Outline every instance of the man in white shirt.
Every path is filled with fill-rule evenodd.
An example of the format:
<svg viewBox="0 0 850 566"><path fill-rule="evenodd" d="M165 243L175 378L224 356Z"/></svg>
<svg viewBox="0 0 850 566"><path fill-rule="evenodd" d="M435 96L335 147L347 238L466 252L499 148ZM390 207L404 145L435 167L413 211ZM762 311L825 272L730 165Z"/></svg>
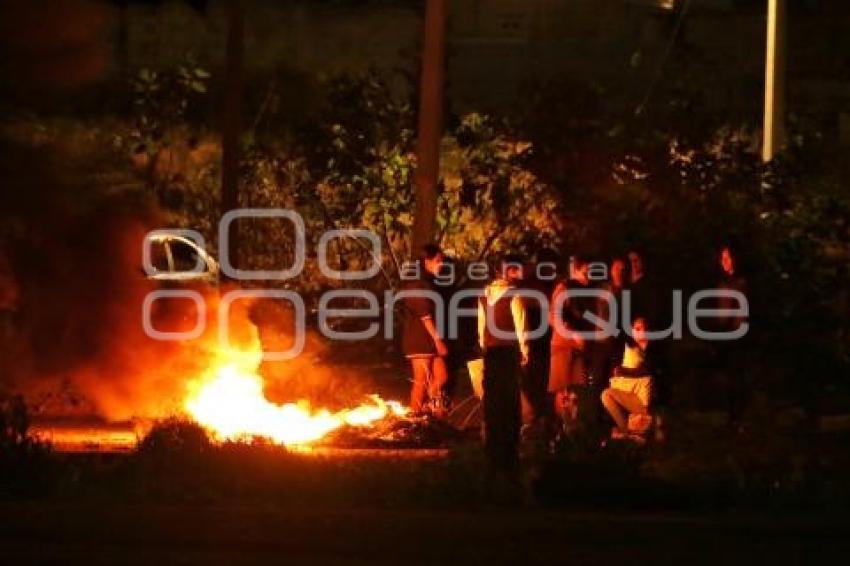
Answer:
<svg viewBox="0 0 850 566"><path fill-rule="evenodd" d="M521 417L520 394L520 373L529 361L525 306L516 286L522 277L522 259L515 256L506 256L500 266L500 272L494 281L487 286L478 306L478 328L479 344L484 354L483 400L485 428L485 451L492 464L497 468L512 474L518 470Z"/></svg>

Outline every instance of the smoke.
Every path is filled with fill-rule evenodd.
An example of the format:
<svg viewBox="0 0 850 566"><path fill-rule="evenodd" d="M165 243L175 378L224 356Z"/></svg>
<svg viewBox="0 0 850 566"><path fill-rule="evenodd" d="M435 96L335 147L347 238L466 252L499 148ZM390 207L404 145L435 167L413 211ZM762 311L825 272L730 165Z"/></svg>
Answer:
<svg viewBox="0 0 850 566"><path fill-rule="evenodd" d="M20 392L45 412L95 413L111 420L172 415L181 408L188 381L203 374L221 355L216 324L220 294L229 290L200 283L192 287L205 298L207 329L197 340L180 342L155 340L146 334L142 323L142 305L147 294L159 287L142 273L142 242L147 231L167 226L166 219L153 200L139 191L97 192L75 183L62 162L40 152L4 147L0 173L8 181L3 201L0 255L8 273L0 281L7 299L0 357L0 386ZM307 398L315 404L339 406L368 392L369 380L357 373L328 366L321 362L329 350L325 341L308 332L304 353L293 361L264 363L259 369L266 380L268 399L278 402ZM291 312L275 301L235 301L229 321L231 343L247 348L261 344L267 351L284 351L292 345L294 324ZM191 329L197 318L193 302L175 299L156 304L153 310L154 328L170 331Z"/></svg>
<svg viewBox="0 0 850 566"><path fill-rule="evenodd" d="M147 406L145 391L173 392L159 372L148 372L152 360L166 359L175 345L147 340L141 324L141 300L154 287L142 274L139 260L143 235L160 221L157 209L143 194L127 193L104 196L75 185L62 176L68 172L47 153L3 147L2 177L8 180L3 205L3 251L7 268L7 286L14 286L13 312L6 311L0 370L4 384L35 399L63 389L79 393L107 417L123 418L140 403Z"/></svg>
<svg viewBox="0 0 850 566"><path fill-rule="evenodd" d="M302 353L295 358L283 361L265 361L259 369L266 383L265 394L271 402L284 403L307 399L313 404L338 409L361 402L364 395L377 392L371 375L353 365L331 361L340 345L330 343L313 330L303 328L305 342ZM249 317L259 330L259 336L263 349L267 352L283 352L292 347L294 340L293 329L302 326L294 320L293 312L279 302L262 300L250 306Z"/></svg>
<svg viewBox="0 0 850 566"><path fill-rule="evenodd" d="M52 88L67 88L85 85L101 77L107 67L111 54L108 41L114 12L107 3L94 0L0 0L0 66L4 78L14 77L14 81L6 81L3 87L30 96L37 91Z"/></svg>

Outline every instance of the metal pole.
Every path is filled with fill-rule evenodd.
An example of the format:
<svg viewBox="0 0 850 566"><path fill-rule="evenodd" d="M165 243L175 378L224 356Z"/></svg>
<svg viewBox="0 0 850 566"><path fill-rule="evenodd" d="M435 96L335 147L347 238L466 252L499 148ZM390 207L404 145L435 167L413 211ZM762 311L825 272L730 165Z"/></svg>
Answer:
<svg viewBox="0 0 850 566"><path fill-rule="evenodd" d="M765 163L771 161L784 145L786 140L785 121L785 69L786 65L785 54L786 19L787 11L786 0L768 0L765 85L764 120L764 135L762 153L762 158Z"/></svg>

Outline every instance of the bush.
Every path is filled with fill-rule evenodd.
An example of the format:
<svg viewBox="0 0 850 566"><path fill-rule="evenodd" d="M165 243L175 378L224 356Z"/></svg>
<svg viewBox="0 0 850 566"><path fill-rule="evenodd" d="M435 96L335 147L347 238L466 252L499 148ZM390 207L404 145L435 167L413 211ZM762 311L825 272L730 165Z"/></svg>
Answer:
<svg viewBox="0 0 850 566"><path fill-rule="evenodd" d="M179 417L172 417L155 424L139 444L137 451L140 456L153 461L164 462L176 459L193 459L209 453L213 446L205 429L193 421Z"/></svg>
<svg viewBox="0 0 850 566"><path fill-rule="evenodd" d="M48 494L56 484L58 468L50 446L30 436L27 410L22 397L4 395L0 397L0 496L42 496Z"/></svg>

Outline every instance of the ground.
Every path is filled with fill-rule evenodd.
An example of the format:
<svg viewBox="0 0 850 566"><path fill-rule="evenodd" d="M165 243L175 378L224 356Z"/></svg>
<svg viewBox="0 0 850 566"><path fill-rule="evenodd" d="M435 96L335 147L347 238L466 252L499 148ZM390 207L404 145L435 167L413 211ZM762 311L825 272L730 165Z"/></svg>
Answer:
<svg viewBox="0 0 850 566"><path fill-rule="evenodd" d="M366 509L298 509L252 504L115 505L111 502L65 503L0 503L0 553L5 564L270 564L295 563L407 564L424 563L627 563L631 564L816 563L822 559L845 556L850 552L850 526L828 518L725 515L706 516L611 514L593 512L491 509L475 511L417 511Z"/></svg>
<svg viewBox="0 0 850 566"><path fill-rule="evenodd" d="M652 448L641 459L631 450L584 451L573 445L545 468L545 477L527 503L492 504L487 494L477 441L455 447L450 457L416 459L396 454L316 458L261 447L232 446L209 451L203 446L161 446L150 452L54 455L47 489L28 491L30 500L0 500L0 564L226 564L335 563L370 564L493 563L608 564L807 564L850 555L850 521L846 520L847 478L846 435L827 434L798 438L793 426L772 426L732 436L723 424L690 416L676 425L666 445ZM407 392L404 367L364 368L382 394L399 398ZM468 396L468 383L461 382L456 398Z"/></svg>

